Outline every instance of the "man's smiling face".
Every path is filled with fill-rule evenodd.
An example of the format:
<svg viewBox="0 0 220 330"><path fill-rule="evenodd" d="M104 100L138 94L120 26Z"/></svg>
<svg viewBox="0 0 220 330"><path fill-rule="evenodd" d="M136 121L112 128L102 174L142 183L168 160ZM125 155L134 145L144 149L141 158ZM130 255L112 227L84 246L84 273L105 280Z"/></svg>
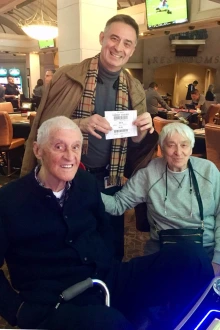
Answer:
<svg viewBox="0 0 220 330"><path fill-rule="evenodd" d="M110 71L115 72L119 71L123 65L127 63L127 62L134 52L137 41L136 33L133 27L129 25L122 22L114 22L104 30L106 31L100 33L100 43L102 46L100 58L102 64L106 69Z"/></svg>
<svg viewBox="0 0 220 330"><path fill-rule="evenodd" d="M82 142L81 136L79 130L65 129L53 129L50 133L47 141L41 145L36 142L34 144L34 151L35 155L41 162L41 171L40 169L41 179L47 183L47 187L55 191L60 191L58 190L54 190L53 187L64 187L67 181L71 181L74 177L78 169L80 161L81 156Z"/></svg>

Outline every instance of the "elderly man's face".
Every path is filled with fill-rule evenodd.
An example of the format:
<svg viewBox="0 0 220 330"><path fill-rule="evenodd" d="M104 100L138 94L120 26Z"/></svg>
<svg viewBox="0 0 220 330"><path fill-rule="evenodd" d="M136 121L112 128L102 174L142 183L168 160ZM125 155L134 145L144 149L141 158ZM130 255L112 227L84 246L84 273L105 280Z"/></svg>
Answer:
<svg viewBox="0 0 220 330"><path fill-rule="evenodd" d="M190 156L192 153L192 149L191 144L187 137L184 136L176 132L171 137L167 137L164 141L163 150L162 150L164 158L165 158L168 164L169 169L176 172L180 172L187 168L187 164Z"/></svg>
<svg viewBox="0 0 220 330"><path fill-rule="evenodd" d="M41 168L41 172L45 181L50 184L50 188L57 186L62 186L68 181L72 180L77 172L80 161L81 155L81 149L82 143L80 133L78 130L66 129L61 129L55 130L55 129L50 132L48 140L44 145L38 145L35 143L34 151L37 158L41 160L42 167Z"/></svg>
<svg viewBox="0 0 220 330"><path fill-rule="evenodd" d="M123 65L127 63L127 62L134 52L137 41L135 29L129 25L122 22L114 22L103 32L100 33L100 43L102 46L100 58L101 62L107 70L114 72L119 71Z"/></svg>

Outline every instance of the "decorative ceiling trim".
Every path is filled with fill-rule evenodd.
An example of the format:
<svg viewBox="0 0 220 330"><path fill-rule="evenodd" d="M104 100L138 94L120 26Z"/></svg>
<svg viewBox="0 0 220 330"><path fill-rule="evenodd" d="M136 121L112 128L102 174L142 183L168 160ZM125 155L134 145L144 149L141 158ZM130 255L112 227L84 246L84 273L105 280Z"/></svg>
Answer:
<svg viewBox="0 0 220 330"><path fill-rule="evenodd" d="M17 26L18 25L14 23L10 20L9 19L2 16L0 16L0 24L3 25L4 25L10 29L15 33L19 35L25 35L25 33Z"/></svg>

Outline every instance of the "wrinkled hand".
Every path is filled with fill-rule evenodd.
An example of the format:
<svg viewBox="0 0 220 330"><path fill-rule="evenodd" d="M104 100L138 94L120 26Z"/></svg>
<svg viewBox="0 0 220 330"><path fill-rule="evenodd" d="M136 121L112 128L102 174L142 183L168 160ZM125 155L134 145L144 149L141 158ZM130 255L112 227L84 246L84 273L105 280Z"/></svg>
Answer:
<svg viewBox="0 0 220 330"><path fill-rule="evenodd" d="M212 261L212 265L214 272L215 276L220 276L220 265L213 262Z"/></svg>
<svg viewBox="0 0 220 330"><path fill-rule="evenodd" d="M152 123L152 119L149 113L145 112L137 117L137 119L132 123L138 127L138 135L137 137L133 137L132 140L135 142L140 142L147 133L148 131L150 134L154 132L154 129Z"/></svg>
<svg viewBox="0 0 220 330"><path fill-rule="evenodd" d="M95 114L91 116L86 118L82 118L80 121L79 126L82 132L84 133L88 133L94 136L99 139L102 139L102 136L97 133L97 131L107 134L112 129L110 125L107 120L103 117L97 114Z"/></svg>

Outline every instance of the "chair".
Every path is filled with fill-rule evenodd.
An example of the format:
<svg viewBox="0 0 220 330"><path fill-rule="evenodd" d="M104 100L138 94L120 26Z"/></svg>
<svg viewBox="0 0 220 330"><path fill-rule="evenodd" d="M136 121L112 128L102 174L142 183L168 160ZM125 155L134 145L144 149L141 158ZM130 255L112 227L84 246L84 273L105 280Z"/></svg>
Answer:
<svg viewBox="0 0 220 330"><path fill-rule="evenodd" d="M213 162L217 167L220 171L220 143L219 145L220 137L220 125L217 125L209 123L205 125L205 135L206 147L207 159Z"/></svg>
<svg viewBox="0 0 220 330"><path fill-rule="evenodd" d="M209 109L210 106L214 104L218 104L217 103L216 101L207 101L206 99L205 104L206 109Z"/></svg>
<svg viewBox="0 0 220 330"><path fill-rule="evenodd" d="M14 112L14 110L11 102L4 102L0 103L0 111L4 111L8 113Z"/></svg>
<svg viewBox="0 0 220 330"><path fill-rule="evenodd" d="M151 160L155 156L155 152L158 142L158 134L155 130L152 134L148 134L144 140L140 144L137 148L137 145L134 150L132 147L129 151L129 147L128 149L127 158L125 167L124 176L128 178L132 176L140 169L146 167ZM135 207L136 229L142 232L150 232L150 227L147 218L147 212L146 203L142 203L135 206ZM132 157L134 159L139 159L136 161L132 161Z"/></svg>
<svg viewBox="0 0 220 330"><path fill-rule="evenodd" d="M80 168L84 170L86 170L86 169L85 165L81 162L80 161L79 168Z"/></svg>
<svg viewBox="0 0 220 330"><path fill-rule="evenodd" d="M211 106L209 107L205 116L205 124L209 123L213 123L213 121L215 114L219 112L220 110L220 104L211 104L213 105L209 105Z"/></svg>
<svg viewBox="0 0 220 330"><path fill-rule="evenodd" d="M17 138L13 139L13 130L11 121L8 113L6 112L0 111L0 154L2 158L4 165L7 166L7 176L9 176L13 174L11 170L11 159L15 158L15 148L16 150L17 151L23 151L23 147L25 142L25 138Z"/></svg>
<svg viewBox="0 0 220 330"><path fill-rule="evenodd" d="M160 134L161 131L164 126L170 123L174 123L173 122L177 123L177 120L170 120L164 119L160 117L157 116L153 118L154 127L157 133ZM158 147L157 154L158 157L161 157L162 155L161 149L159 145Z"/></svg>

